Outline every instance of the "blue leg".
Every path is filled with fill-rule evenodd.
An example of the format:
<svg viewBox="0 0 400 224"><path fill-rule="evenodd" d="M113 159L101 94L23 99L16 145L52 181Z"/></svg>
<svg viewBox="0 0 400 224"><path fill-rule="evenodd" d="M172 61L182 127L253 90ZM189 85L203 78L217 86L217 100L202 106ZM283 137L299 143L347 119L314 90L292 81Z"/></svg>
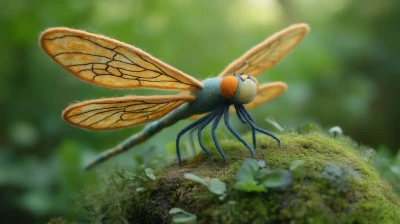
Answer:
<svg viewBox="0 0 400 224"><path fill-rule="evenodd" d="M223 108L221 108L218 112L215 119L213 124L212 127L212 134L213 140L217 149L223 158L224 162L226 162L226 157L219 144L217 139L216 134L215 132L219 122L223 114Z"/></svg>
<svg viewBox="0 0 400 224"><path fill-rule="evenodd" d="M207 115L192 123L180 131L177 136L176 143L176 151L178 159L179 165L181 165L180 144L179 146L180 138L184 133L185 133L191 129L195 127L206 120L211 115Z"/></svg>
<svg viewBox="0 0 400 224"><path fill-rule="evenodd" d="M254 152L245 140L232 128L229 122L229 107L226 107L224 111L224 120L227 127L236 138L249 150L252 156L253 159L254 157Z"/></svg>
<svg viewBox="0 0 400 224"><path fill-rule="evenodd" d="M206 154L210 157L210 153L208 149L205 146L202 139L202 130L217 116L218 112L219 111L214 111L209 117L209 118L202 123L200 125L198 129L198 140L201 147Z"/></svg>
<svg viewBox="0 0 400 224"><path fill-rule="evenodd" d="M189 132L189 138L190 144L194 155L195 153L196 155L196 150L195 146L194 141L193 133L197 130L199 126L192 128Z"/></svg>
<svg viewBox="0 0 400 224"><path fill-rule="evenodd" d="M263 129L256 126L253 121L250 115L246 109L241 105L239 105L240 110L242 114L243 114L245 118L252 127L254 129L269 136L273 138L277 141L279 147L281 147L281 143L278 137L271 133L266 130Z"/></svg>
<svg viewBox="0 0 400 224"><path fill-rule="evenodd" d="M250 117L249 115L248 118L241 110L239 106L239 105L236 104L234 105L237 113L240 119L246 120L247 121L246 118L246 116L250 121L254 121L253 119L249 113ZM253 148L255 149L257 148L256 137L256 133L254 128L252 127L252 132ZM248 122L242 122L244 123L248 123Z"/></svg>
<svg viewBox="0 0 400 224"><path fill-rule="evenodd" d="M235 109L238 117L242 123L247 123L243 117L244 116L240 113L239 112L238 106L235 104L234 105Z"/></svg>

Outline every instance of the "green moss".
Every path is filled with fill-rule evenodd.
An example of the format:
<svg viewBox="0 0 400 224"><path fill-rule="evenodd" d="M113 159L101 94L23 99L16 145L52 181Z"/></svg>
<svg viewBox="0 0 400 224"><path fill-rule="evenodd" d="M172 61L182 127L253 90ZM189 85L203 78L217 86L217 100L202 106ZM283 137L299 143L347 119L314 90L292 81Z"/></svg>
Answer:
<svg viewBox="0 0 400 224"><path fill-rule="evenodd" d="M287 189L271 189L266 193L243 193L232 188L235 182L235 174L242 163L250 154L239 142L228 139L220 143L227 156L229 162L223 163L222 158L209 146L213 153L211 159L206 158L202 153L192 159L185 161L183 167L178 167L174 164L157 175L157 181L149 182L146 193L136 195L133 199L132 212L130 222L135 223L171 223L171 218L168 214L169 208L178 207L197 215L199 223L331 223L400 223L400 201L386 182L382 181L373 166L363 159L359 150L352 142L345 138L334 139L317 132L302 134L289 132L278 135L282 142L282 149L278 148L276 142L269 138L262 135L257 136L259 148L256 152L256 159L264 160L270 168L279 168L288 169L291 161L300 159L306 161L301 167L303 175L295 175L295 179ZM326 179L322 173L328 165L347 166L360 174L360 179L348 179L349 189L345 192L340 191ZM222 201L203 186L183 179L184 173L193 173L201 177L218 178L226 183L228 187L228 196ZM245 136L246 141L251 141L250 136Z"/></svg>

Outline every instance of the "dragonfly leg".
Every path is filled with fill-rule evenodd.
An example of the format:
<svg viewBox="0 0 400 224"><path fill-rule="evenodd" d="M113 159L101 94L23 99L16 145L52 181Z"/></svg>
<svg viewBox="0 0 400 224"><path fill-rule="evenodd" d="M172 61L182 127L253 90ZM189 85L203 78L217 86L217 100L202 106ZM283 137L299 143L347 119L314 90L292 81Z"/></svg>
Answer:
<svg viewBox="0 0 400 224"><path fill-rule="evenodd" d="M176 141L176 151L178 159L178 162L180 166L182 162L181 160L180 149L180 144L179 146L181 136L191 129L195 127L206 120L208 117L208 115L207 115L194 122L187 126L178 133Z"/></svg>
<svg viewBox="0 0 400 224"><path fill-rule="evenodd" d="M279 138L270 132L261 128L260 128L257 126L255 124L251 116L245 108L241 105L239 105L238 108L239 108L239 112L242 113L242 114L249 124L252 126L253 130L256 130L273 138L277 141L279 147L281 148L281 143ZM255 134L252 136L255 137Z"/></svg>
<svg viewBox="0 0 400 224"><path fill-rule="evenodd" d="M246 123L247 123L242 114L240 113L239 112L238 105L234 104L235 109L237 113L236 113L238 117L243 124Z"/></svg>
<svg viewBox="0 0 400 224"><path fill-rule="evenodd" d="M250 123L248 122L247 121L246 116L241 110L241 109L238 104L235 104L234 106L236 111L239 118L240 119L242 120L242 123ZM257 148L256 135L255 129L252 126L252 134L253 148L255 149ZM254 121L250 114L249 115L248 119L249 119L254 122Z"/></svg>
<svg viewBox="0 0 400 224"><path fill-rule="evenodd" d="M218 113L216 112L211 113L213 114L208 115L206 115L210 117L204 121L204 122L199 125L198 132L197 131L198 139L199 143L204 152L210 157L210 153L208 149L205 146L202 139L202 130L216 117Z"/></svg>
<svg viewBox="0 0 400 224"><path fill-rule="evenodd" d="M216 132L215 132L221 118L224 110L221 108L222 109L218 110L216 117L212 126L212 135L214 143L217 149L223 158L224 162L226 162L226 157L223 151L220 146L216 136Z"/></svg>
<svg viewBox="0 0 400 224"><path fill-rule="evenodd" d="M229 107L225 107L227 108L224 108L224 118L225 124L232 134L249 150L252 156L253 159L254 157L254 152L245 140L231 127L229 120Z"/></svg>
<svg viewBox="0 0 400 224"><path fill-rule="evenodd" d="M194 142L194 138L193 135L196 130L198 130L199 126L199 125L193 128L189 131L189 138L191 149L192 147L193 154L196 154L196 150Z"/></svg>

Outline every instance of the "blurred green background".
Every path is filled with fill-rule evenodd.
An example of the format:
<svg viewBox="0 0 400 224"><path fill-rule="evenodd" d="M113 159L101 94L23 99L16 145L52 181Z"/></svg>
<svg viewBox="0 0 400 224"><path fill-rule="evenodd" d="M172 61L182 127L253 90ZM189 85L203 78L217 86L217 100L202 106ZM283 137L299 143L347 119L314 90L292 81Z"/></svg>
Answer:
<svg viewBox="0 0 400 224"><path fill-rule="evenodd" d="M39 48L38 39L41 32L48 27L63 26L82 29L96 33L100 33L139 47L171 65L199 79L216 76L229 63L247 50L273 33L291 24L303 22L311 24L311 32L287 59L259 78L260 83L280 80L288 83L290 89L281 97L252 111L260 126L275 131L265 120L269 116L285 127L295 127L303 123L315 122L326 128L338 125L358 142L374 148L385 148L389 157L398 151L400 144L400 87L400 40L400 1L394 0L240 0L199 1L191 0L152 1L128 0L1 0L0 5L0 126L0 220L9 220L2 223L44 223L52 217L62 216L71 219L84 221L84 214L77 208L75 199L82 190L89 190L98 184L109 166L114 162L135 167L134 157L147 152L150 147L165 152L165 144L175 138L177 131L189 122L182 122L157 135L154 139L112 160L94 172L82 173L82 166L98 152L111 147L143 127L136 127L123 130L100 132L90 132L71 126L61 119L61 111L72 102L103 97L111 97L129 94L153 94L157 91L105 89L82 82L55 63Z"/></svg>

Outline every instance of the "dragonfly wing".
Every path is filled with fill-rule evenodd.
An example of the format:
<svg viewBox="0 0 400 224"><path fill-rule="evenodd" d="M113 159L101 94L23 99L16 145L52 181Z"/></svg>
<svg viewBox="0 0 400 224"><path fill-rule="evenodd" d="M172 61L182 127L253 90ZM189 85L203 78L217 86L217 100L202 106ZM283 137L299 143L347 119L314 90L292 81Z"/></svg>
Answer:
<svg viewBox="0 0 400 224"><path fill-rule="evenodd" d="M260 86L256 95L256 96L253 101L247 104L245 104L246 109L251 109L257 106L265 103L276 98L277 97L287 90L287 85L283 82L272 82L270 83L266 83Z"/></svg>
<svg viewBox="0 0 400 224"><path fill-rule="evenodd" d="M63 113L63 118L71 124L82 128L94 130L105 130L122 128L137 125L158 119L164 116L179 106L186 102L190 102L195 100L195 96L187 95L164 96L130 96L114 98L108 98L85 101L80 103L74 104L66 108Z"/></svg>
<svg viewBox="0 0 400 224"><path fill-rule="evenodd" d="M241 74L243 73L247 75L256 76L265 71L271 68L286 56L304 37L308 32L310 28L307 24L295 24L284 29L276 33L259 44L255 46L248 51L242 56L229 65L218 77L236 74Z"/></svg>
<svg viewBox="0 0 400 224"><path fill-rule="evenodd" d="M152 88L172 90L184 90L195 91L202 88L202 83L190 76L176 69L157 59L140 49L113 39L99 35L93 34L83 31L66 28L50 28L42 33L40 40L41 46L48 55L55 61L67 70L79 78L87 82L98 85L113 88Z"/></svg>

